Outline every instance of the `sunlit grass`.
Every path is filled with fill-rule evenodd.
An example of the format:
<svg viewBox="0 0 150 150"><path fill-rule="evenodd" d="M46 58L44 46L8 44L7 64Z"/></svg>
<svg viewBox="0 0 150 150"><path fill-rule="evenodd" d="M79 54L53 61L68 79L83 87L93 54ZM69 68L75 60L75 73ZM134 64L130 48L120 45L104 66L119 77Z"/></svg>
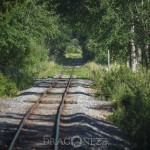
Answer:
<svg viewBox="0 0 150 150"><path fill-rule="evenodd" d="M56 75L62 71L64 70L64 66L56 64L54 61L49 61L51 62L43 62L41 65L42 69L43 68L42 72L41 70L38 76L38 78L52 77Z"/></svg>
<svg viewBox="0 0 150 150"><path fill-rule="evenodd" d="M43 62L41 65L42 71L39 72L38 78L54 77L54 76L59 74L61 72L67 67L65 66L64 66L57 64L53 61L49 61L51 62ZM84 66L76 67L74 71L75 71L74 74L77 78L87 78L92 79L93 77L93 72L97 71L98 69L99 71L102 66L97 64L93 62L89 62L83 65ZM71 66L70 68L69 66L70 69L67 69L66 73L65 71L65 75L69 75L71 71Z"/></svg>
<svg viewBox="0 0 150 150"><path fill-rule="evenodd" d="M99 69L103 67L102 66L97 64L93 62L89 62L84 65L80 67L77 67L75 70L75 74L77 78L86 78L93 79L93 73L98 70L101 70Z"/></svg>
<svg viewBox="0 0 150 150"><path fill-rule="evenodd" d="M66 53L65 56L67 58L82 58L82 54L80 53Z"/></svg>

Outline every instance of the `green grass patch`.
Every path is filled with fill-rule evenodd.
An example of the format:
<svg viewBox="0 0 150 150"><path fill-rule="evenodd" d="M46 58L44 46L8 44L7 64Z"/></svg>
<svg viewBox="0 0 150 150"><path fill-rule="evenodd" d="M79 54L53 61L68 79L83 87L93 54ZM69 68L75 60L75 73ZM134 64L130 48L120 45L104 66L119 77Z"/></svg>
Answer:
<svg viewBox="0 0 150 150"><path fill-rule="evenodd" d="M67 58L82 58L82 54L80 53L66 53L65 56Z"/></svg>
<svg viewBox="0 0 150 150"><path fill-rule="evenodd" d="M41 71L39 73L38 78L52 77L63 71L65 67L61 65L56 64L54 61L51 61L47 62L47 61L40 64L41 70L40 68Z"/></svg>
<svg viewBox="0 0 150 150"><path fill-rule="evenodd" d="M49 61L51 62L45 62L41 63L40 67L41 67L38 77L39 78L52 77L63 71L66 67L55 63L54 61ZM77 78L86 78L93 79L93 76L94 72L99 71L102 66L97 64L93 62L89 62L84 65L80 67L76 67L74 71L75 71L74 74ZM72 67L68 67L66 68L71 68L66 71L65 74L66 75L70 75L71 71L71 69Z"/></svg>
<svg viewBox="0 0 150 150"><path fill-rule="evenodd" d="M93 75L95 72L101 70L99 69L103 67L102 66L97 64L93 62L89 62L84 65L75 69L75 74L77 78L84 78L93 79Z"/></svg>

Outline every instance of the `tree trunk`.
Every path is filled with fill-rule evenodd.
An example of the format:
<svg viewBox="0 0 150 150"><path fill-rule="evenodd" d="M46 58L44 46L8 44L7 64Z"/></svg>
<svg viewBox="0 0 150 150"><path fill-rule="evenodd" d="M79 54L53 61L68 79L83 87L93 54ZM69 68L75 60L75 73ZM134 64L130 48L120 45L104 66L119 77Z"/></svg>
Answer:
<svg viewBox="0 0 150 150"><path fill-rule="evenodd" d="M110 50L108 48L108 71L110 71Z"/></svg>
<svg viewBox="0 0 150 150"><path fill-rule="evenodd" d="M142 60L142 50L140 46L138 45L136 46L137 52L137 64L140 64Z"/></svg>
<svg viewBox="0 0 150 150"><path fill-rule="evenodd" d="M145 46L145 63L147 70L149 67L149 62L150 64L149 59L149 45L148 42Z"/></svg>
<svg viewBox="0 0 150 150"><path fill-rule="evenodd" d="M136 70L137 62L137 58L136 51L135 42L133 38L130 40L131 48L131 52L130 55L131 53L130 59L131 57L130 61L132 61L130 63L131 69L134 73ZM134 25L132 25L131 30L131 31L134 35Z"/></svg>

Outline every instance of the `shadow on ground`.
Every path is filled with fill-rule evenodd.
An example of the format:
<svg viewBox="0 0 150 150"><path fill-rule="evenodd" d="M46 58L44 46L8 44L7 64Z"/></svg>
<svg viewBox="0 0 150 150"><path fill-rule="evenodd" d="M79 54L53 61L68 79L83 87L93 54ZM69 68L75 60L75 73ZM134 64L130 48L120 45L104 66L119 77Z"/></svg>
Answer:
<svg viewBox="0 0 150 150"><path fill-rule="evenodd" d="M59 148L61 150L124 150L131 149L130 145L127 141L130 139L127 135L107 121L103 120L96 119L82 113L83 114L79 113L78 114L62 116L61 121L62 124L60 129L60 134L61 136ZM50 125L33 125L32 123L32 126L25 126L22 131L20 135L21 135L17 141L17 147L14 148L17 149L23 149L27 150L32 149L38 150L47 149L53 149L54 142L53 138L54 132L53 134L53 129L54 127ZM0 144L1 150L5 150L7 149L14 134L15 133L18 126L13 124L7 123L1 123L0 126ZM39 114L39 115L36 116L38 122L40 119L37 118L45 118L41 120L49 123L54 122L55 117L54 115L50 116L43 116ZM18 114L18 118L12 116L15 114L8 114L2 117L4 118L18 120L23 116Z"/></svg>
<svg viewBox="0 0 150 150"><path fill-rule="evenodd" d="M68 138L68 139L72 139L70 141L71 144L68 145L62 144L60 147L61 150L77 150L122 150L131 149L131 147L128 141L129 141L129 137L122 131L116 127L114 126L109 122L102 119L96 119L87 115L86 115L83 113L77 113L79 114L70 115L66 115L62 116L61 123L62 121L61 132L61 136L64 141Z"/></svg>
<svg viewBox="0 0 150 150"><path fill-rule="evenodd" d="M97 119L87 115L84 113L76 113L71 115L62 115L61 119L60 134L61 139L60 140L59 150L126 150L131 149L129 142L128 143L129 137L125 133L113 125L109 122L103 119ZM21 149L28 150L32 149L36 150L49 149L53 149L54 143L53 134L54 136L54 126L52 125L55 121L55 115L47 115L36 114L34 117L34 121L42 121L42 126L40 123L36 124L32 123L32 125L29 124L24 127L20 135L21 135L17 141L17 146L15 146L15 149ZM7 150L8 146L18 127L15 122L21 121L23 114L6 113L6 114L0 116L0 150ZM70 86L75 87L79 86L81 87L88 88L88 85L84 83L76 84L76 79L74 79L75 82ZM91 94L78 91L79 92L71 92L68 94L75 95L80 94L82 95L91 96ZM20 95L35 95L35 94L39 95L42 93L36 92L25 92ZM60 83L54 88L57 89L64 88L66 83L62 84ZM49 94L53 94L60 95L63 93L57 91ZM47 87L49 83L41 85L36 85L37 88L41 86ZM62 143L67 137L67 143ZM48 108L50 112L54 110ZM98 109L103 109L102 107ZM32 119L29 120L32 121Z"/></svg>
<svg viewBox="0 0 150 150"><path fill-rule="evenodd" d="M64 58L61 60L58 59L58 61L56 58L55 62L58 64L60 64L64 66L69 66L67 67L71 66L69 67L74 66L74 62L76 61L76 63L77 61L76 66L80 66L84 64L83 59L81 58Z"/></svg>

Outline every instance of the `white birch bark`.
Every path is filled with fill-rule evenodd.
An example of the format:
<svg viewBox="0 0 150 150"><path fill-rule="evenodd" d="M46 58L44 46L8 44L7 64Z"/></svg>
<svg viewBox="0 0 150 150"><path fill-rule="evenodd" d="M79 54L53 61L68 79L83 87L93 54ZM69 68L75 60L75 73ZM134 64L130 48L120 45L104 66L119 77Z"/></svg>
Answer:
<svg viewBox="0 0 150 150"><path fill-rule="evenodd" d="M132 39L130 40L131 44L131 68L134 73L136 71L137 59L136 52L135 43L134 39ZM134 24L131 28L131 32L134 33Z"/></svg>
<svg viewBox="0 0 150 150"><path fill-rule="evenodd" d="M110 50L108 48L108 72L110 69Z"/></svg>
<svg viewBox="0 0 150 150"><path fill-rule="evenodd" d="M138 54L137 59L137 63L139 64L142 60L142 51L140 47L137 48L137 54L138 52L137 56Z"/></svg>

